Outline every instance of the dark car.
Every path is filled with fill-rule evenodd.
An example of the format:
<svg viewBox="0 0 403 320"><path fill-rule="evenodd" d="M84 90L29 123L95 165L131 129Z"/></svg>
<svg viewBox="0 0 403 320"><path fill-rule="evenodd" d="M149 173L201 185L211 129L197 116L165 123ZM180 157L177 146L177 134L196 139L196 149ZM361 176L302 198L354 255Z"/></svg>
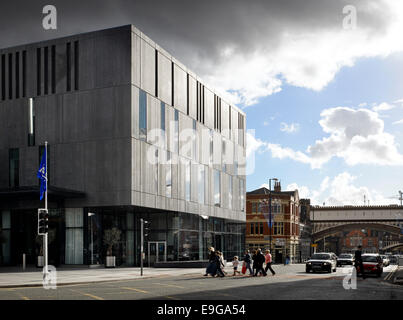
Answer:
<svg viewBox="0 0 403 320"><path fill-rule="evenodd" d="M331 271L336 272L337 264L337 259L335 254L331 253L315 253L306 263L306 272L326 271L330 273L333 272Z"/></svg>
<svg viewBox="0 0 403 320"><path fill-rule="evenodd" d="M383 261L382 257L378 254L363 254L362 256L362 260L364 268L364 273L369 274L374 274L378 277L382 276L383 270Z"/></svg>
<svg viewBox="0 0 403 320"><path fill-rule="evenodd" d="M351 254L340 254L338 258L337 259L337 266L350 265L354 265L354 256Z"/></svg>

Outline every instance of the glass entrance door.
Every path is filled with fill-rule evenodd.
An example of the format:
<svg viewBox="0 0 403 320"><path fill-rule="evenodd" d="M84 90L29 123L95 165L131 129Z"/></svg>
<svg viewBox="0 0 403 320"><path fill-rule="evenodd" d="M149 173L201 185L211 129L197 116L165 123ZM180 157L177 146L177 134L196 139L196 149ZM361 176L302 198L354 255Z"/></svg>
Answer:
<svg viewBox="0 0 403 320"><path fill-rule="evenodd" d="M155 263L160 262L165 262L167 253L166 250L166 241L151 241L149 242L148 243L148 266L150 267L154 266Z"/></svg>

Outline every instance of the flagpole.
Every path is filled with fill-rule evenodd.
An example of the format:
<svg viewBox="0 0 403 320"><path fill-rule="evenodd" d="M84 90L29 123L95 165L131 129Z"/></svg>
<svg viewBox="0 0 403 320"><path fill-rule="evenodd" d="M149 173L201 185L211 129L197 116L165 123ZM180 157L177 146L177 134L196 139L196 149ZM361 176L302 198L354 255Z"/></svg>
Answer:
<svg viewBox="0 0 403 320"><path fill-rule="evenodd" d="M45 174L45 180L46 185L45 194L45 205L46 213L48 213L48 201L47 197L48 191L48 173L47 154L47 146L48 142L46 140L45 142L45 169L46 167ZM44 259L45 271L45 276L47 275L48 271L48 232L45 232L44 237L44 250L45 255Z"/></svg>

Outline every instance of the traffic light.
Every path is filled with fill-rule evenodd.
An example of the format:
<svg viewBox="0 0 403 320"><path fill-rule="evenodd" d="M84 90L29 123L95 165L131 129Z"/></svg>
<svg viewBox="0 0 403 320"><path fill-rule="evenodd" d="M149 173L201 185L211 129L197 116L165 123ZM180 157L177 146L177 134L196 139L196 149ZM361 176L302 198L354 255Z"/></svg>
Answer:
<svg viewBox="0 0 403 320"><path fill-rule="evenodd" d="M149 236L151 230L150 228L151 222L149 221L144 220L143 223L144 236L145 238Z"/></svg>
<svg viewBox="0 0 403 320"><path fill-rule="evenodd" d="M38 209L38 235L43 235L47 233L48 233L48 223L49 217L48 210L46 209Z"/></svg>

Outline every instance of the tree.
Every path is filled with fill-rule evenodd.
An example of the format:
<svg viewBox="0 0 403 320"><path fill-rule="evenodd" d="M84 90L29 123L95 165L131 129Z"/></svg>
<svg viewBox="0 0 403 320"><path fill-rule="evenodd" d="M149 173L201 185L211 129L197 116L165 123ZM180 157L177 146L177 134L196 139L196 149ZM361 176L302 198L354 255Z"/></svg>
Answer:
<svg viewBox="0 0 403 320"><path fill-rule="evenodd" d="M114 227L113 228L106 230L104 234L104 240L103 238L104 243L107 247L107 256L111 256L112 254L112 252L113 246L118 244L120 240L121 235L121 231L118 228Z"/></svg>

